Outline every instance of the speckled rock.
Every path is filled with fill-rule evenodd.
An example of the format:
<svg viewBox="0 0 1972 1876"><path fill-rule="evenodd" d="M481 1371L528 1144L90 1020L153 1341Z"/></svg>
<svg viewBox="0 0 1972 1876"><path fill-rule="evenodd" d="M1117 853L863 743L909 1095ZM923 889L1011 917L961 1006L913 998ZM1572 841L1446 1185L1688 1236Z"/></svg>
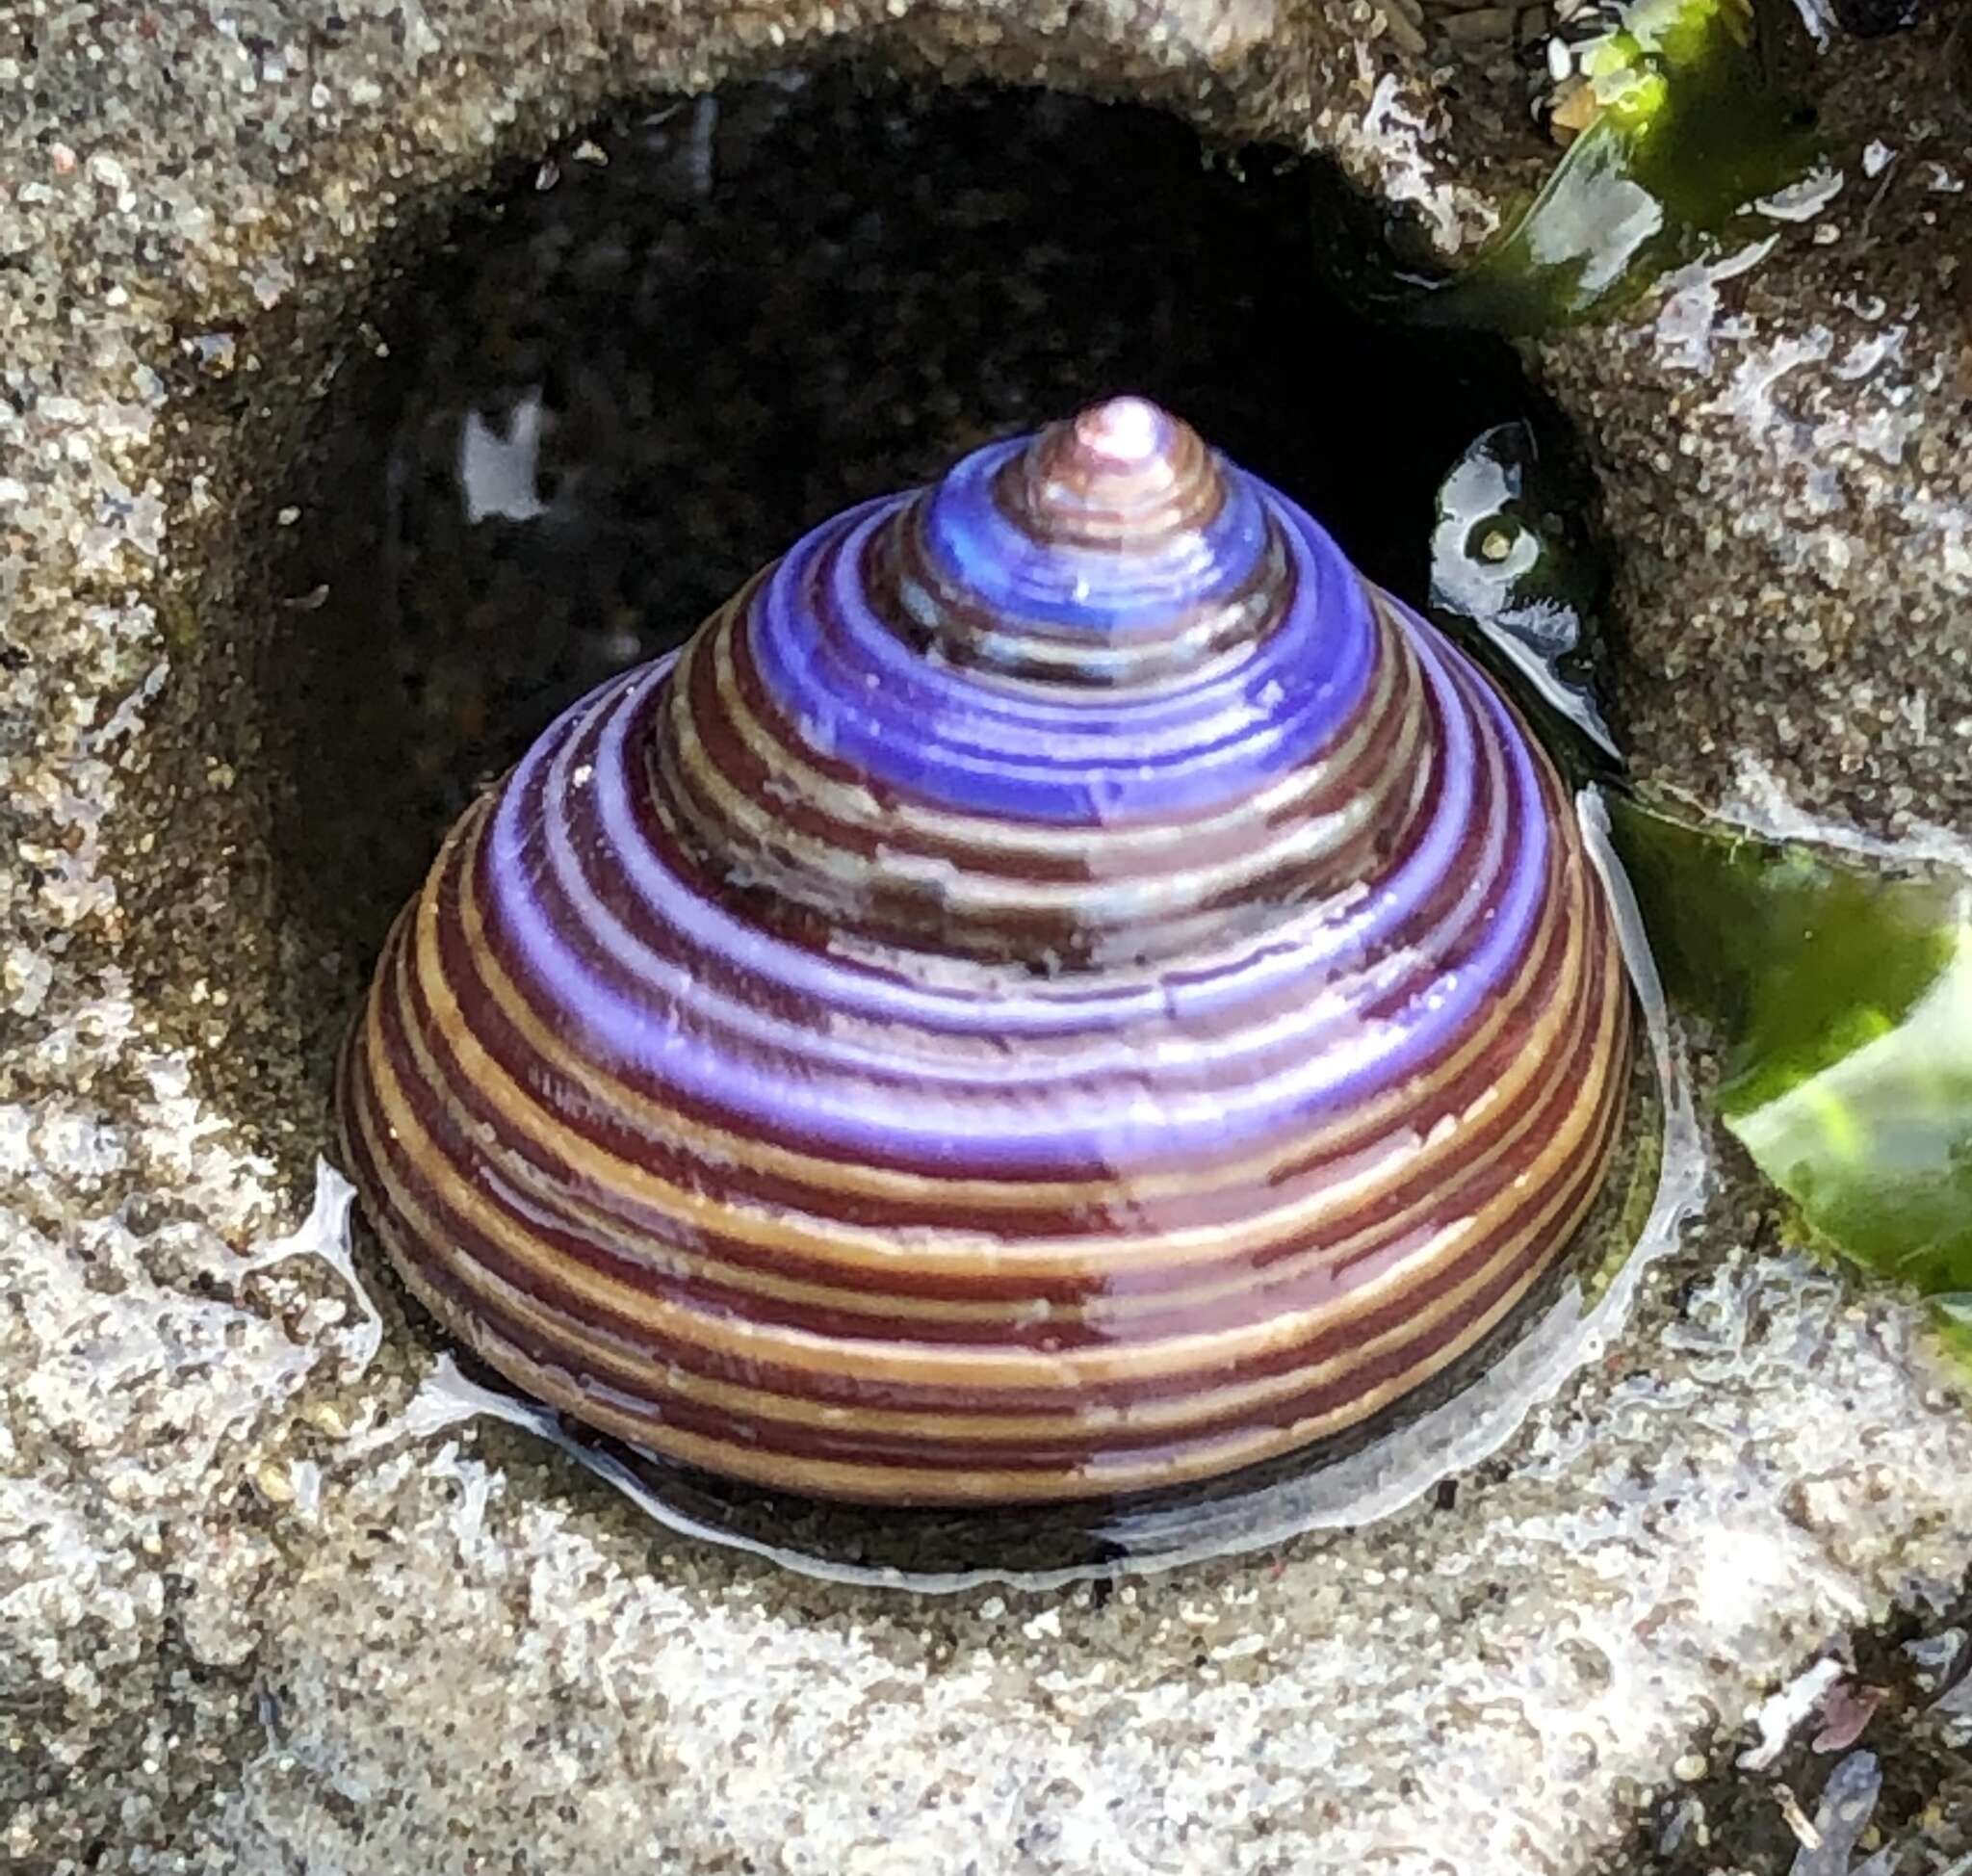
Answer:
<svg viewBox="0 0 1972 1876"><path fill-rule="evenodd" d="M1855 1297L1779 1249L1757 1206L1729 1183L1679 1255L1652 1270L1627 1335L1534 1417L1517 1446L1440 1496L1373 1527L1115 1590L916 1602L816 1585L653 1535L545 1446L429 1413L433 1339L346 1249L341 1201L314 1181L328 1006L361 972L290 895L278 692L322 608L281 543L335 494L316 416L339 377L386 341L368 316L399 266L441 241L449 204L509 156L537 160L612 101L694 90L845 45L913 72L1038 81L1156 102L1228 133L1322 150L1448 248L1492 226L1493 194L1544 161L1517 103L1478 91L1455 123L1429 51L1368 5L671 7L369 0L340 8L20 5L0 16L0 1859L20 1871L1571 1871L1624 1841L1638 1805L1839 1631L1966 1569L1972 1432L1894 1300ZM1781 309L1714 343L1756 366L1719 419L1722 452L1816 374L1884 392L1941 358L1917 248L1901 259L1910 331L1862 371L1848 331L1778 381L1776 346L1813 344ZM1612 514L1640 546L1695 540L1678 503L1700 470L1649 453L1606 396L1614 353L1572 339L1544 355L1563 402L1598 423ZM1664 553L1669 586L1625 588L1635 668L1700 693L1711 667L1674 668L1665 620L1704 617L1687 555ZM1706 787L1724 768L1682 767L1642 690L1631 712L1656 764ZM1950 212L1907 124L1906 200ZM1791 568L1787 536L1751 527L1731 552ZM1757 711L1716 733L1775 757ZM1661 336L1636 328L1637 373L1665 369Z"/></svg>
<svg viewBox="0 0 1972 1876"><path fill-rule="evenodd" d="M1835 36L1809 74L1831 170L1811 215L1678 275L1633 319L1542 345L1539 371L1595 451L1605 522L1618 549L1619 725L1645 772L1680 786L1708 806L1755 806L1773 785L1800 807L1885 836L1927 822L1972 829L1972 170L1965 155L1972 99L1953 91L1944 46L1957 12L1942 8L1915 32L1867 40Z"/></svg>

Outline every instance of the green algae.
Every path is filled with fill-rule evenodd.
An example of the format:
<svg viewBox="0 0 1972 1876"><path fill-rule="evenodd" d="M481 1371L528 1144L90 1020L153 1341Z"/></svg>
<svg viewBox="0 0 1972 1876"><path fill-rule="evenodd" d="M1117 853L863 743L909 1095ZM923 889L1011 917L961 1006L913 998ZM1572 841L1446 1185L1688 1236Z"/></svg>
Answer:
<svg viewBox="0 0 1972 1876"><path fill-rule="evenodd" d="M1504 233L1462 272L1437 281L1405 275L1350 281L1357 297L1417 325L1480 328L1526 337L1622 309L1677 267L1718 256L1773 233L1773 220L1761 207L1808 176L1822 157L1809 111L1770 86L1760 65L1749 0L1635 0L1619 30L1576 55L1596 105L1596 117L1569 147L1539 191L1512 216Z"/></svg>
<svg viewBox="0 0 1972 1876"><path fill-rule="evenodd" d="M1595 694L1601 563L1570 500L1567 465L1544 460L1532 429L1519 423L1483 432L1441 484L1432 549L1432 616L1505 681L1572 784L1595 784L1608 808L1610 840L1635 893L1653 958L1672 1002L1707 1025L1723 1051L1715 1097L1721 1117L1766 1178L1789 1199L1803 1239L1933 1298L1945 1338L1972 1362L1972 878L1948 867L1861 860L1823 845L1777 840L1691 817L1625 791Z"/></svg>
<svg viewBox="0 0 1972 1876"><path fill-rule="evenodd" d="M1639 0L1621 30L1586 53L1582 68L1600 107L1525 212L1497 244L1417 309L1418 319L1531 334L1621 306L1672 270L1731 241L1765 232L1756 205L1807 174L1819 152L1795 105L1767 88L1758 69L1745 0Z"/></svg>
<svg viewBox="0 0 1972 1876"><path fill-rule="evenodd" d="M1947 869L1869 867L1827 849L1698 824L1637 800L1612 800L1613 838L1634 887L1672 1000L1712 1025L1724 1047L1718 1100L1722 1117L1764 1175L1790 1198L1808 1239L1933 1298L1953 1342L1972 1355L1972 881Z"/></svg>

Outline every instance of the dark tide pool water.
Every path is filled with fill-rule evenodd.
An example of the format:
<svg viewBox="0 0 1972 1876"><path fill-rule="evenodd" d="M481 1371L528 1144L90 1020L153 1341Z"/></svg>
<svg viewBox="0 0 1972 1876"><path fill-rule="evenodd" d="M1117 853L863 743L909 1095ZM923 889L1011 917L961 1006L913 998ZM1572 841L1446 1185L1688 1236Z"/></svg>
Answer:
<svg viewBox="0 0 1972 1876"><path fill-rule="evenodd" d="M969 449L1126 389L1153 397L1320 517L1367 574L1410 600L1425 597L1438 485L1475 436L1499 424L1533 423L1552 459L1567 454L1503 343L1462 335L1419 335L1348 310L1310 235L1310 193L1334 186L1325 170L1274 150L1210 152L1170 117L1048 94L870 91L846 69L635 107L518 171L409 258L353 343L293 475L297 523L276 583L298 606L271 622L262 656L270 742L293 794L281 883L303 923L343 952L350 994L452 820L564 705L610 674L675 645L747 577L818 521L863 499L928 480ZM345 1011L315 1011L325 1039Z"/></svg>

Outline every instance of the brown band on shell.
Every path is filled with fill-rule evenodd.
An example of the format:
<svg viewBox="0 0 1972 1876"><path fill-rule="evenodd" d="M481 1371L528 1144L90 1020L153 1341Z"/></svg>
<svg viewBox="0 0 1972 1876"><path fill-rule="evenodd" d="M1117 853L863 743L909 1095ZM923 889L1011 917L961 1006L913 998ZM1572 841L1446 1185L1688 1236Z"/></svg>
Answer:
<svg viewBox="0 0 1972 1876"><path fill-rule="evenodd" d="M1399 1398L1488 1335L1561 1251L1601 1187L1626 1078L1630 1003L1611 916L1558 776L1489 681L1408 612L1362 584L1310 522L1152 408L1126 400L959 469L941 488L834 522L723 607L673 667L628 673L573 710L454 831L389 943L338 1072L344 1147L372 1222L419 1298L505 1374L595 1425L683 1464L779 1489L872 1502L962 1504L1087 1498L1204 1478L1309 1445Z"/></svg>

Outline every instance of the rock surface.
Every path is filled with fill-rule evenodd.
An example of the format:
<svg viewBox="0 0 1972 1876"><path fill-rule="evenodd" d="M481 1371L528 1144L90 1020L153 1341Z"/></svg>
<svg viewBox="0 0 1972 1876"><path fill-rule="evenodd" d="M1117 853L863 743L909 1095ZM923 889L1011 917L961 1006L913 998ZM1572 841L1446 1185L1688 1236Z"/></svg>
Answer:
<svg viewBox="0 0 1972 1876"><path fill-rule="evenodd" d="M264 5L19 9L0 20L0 1856L21 1870L523 1869L1570 1871L1622 1839L1637 1804L1836 1632L1967 1568L1972 1434L1893 1299L1856 1298L1777 1248L1757 1205L1729 1183L1679 1254L1650 1272L1628 1334L1457 1491L1370 1528L1105 1592L909 1602L813 1584L653 1535L539 1445L420 1419L433 1339L345 1255L333 1192L309 1212L330 1010L297 1011L357 975L283 895L278 686L318 611L312 588L285 584L283 490L333 453L311 426L388 278L504 156L534 157L615 99L702 88L850 40L916 72L1031 80L1161 102L1227 132L1321 149L1451 246L1492 225L1492 193L1540 161L1498 111L1455 123L1422 56L1370 9L1299 5L738 9L368 1L334 13ZM1916 110L1900 110L1890 188L1830 248L1807 225L1720 296L1760 296L1692 381L1699 456L1665 448L1659 381L1685 388L1660 320L1543 349L1553 390L1597 437L1610 518L1637 557L1624 577L1637 733L1657 770L1715 792L1743 743L1819 804L1883 821L1899 782L1952 805L1950 596L1963 577L1952 437L1935 216L1960 216ZM1918 40L1830 55L1857 123L1924 79ZM1682 629L1718 647L1750 591L1798 664L1687 657ZM1832 465L1845 508L1805 542L1789 531L1812 469ZM1885 312L1834 311L1870 241ZM1864 632L1871 582L1909 612L1911 642ZM1913 724L1900 691L1922 644L1932 686ZM1886 450L1933 480L1908 514ZM1725 532L1694 567L1693 494ZM1771 700L1791 694L1822 715L1783 736Z"/></svg>
<svg viewBox="0 0 1972 1876"><path fill-rule="evenodd" d="M1619 729L1644 772L1681 788L1708 808L1753 805L1773 781L1799 806L1883 836L1927 824L1972 828L1972 775L1962 755L1972 725L1972 166L1965 157L1969 101L1947 79L1945 9L1916 32L1861 43L1839 40L1816 69L1815 98L1830 165L1812 213L1679 274L1634 319L1544 343L1538 371L1595 452L1606 527L1618 549Z"/></svg>

